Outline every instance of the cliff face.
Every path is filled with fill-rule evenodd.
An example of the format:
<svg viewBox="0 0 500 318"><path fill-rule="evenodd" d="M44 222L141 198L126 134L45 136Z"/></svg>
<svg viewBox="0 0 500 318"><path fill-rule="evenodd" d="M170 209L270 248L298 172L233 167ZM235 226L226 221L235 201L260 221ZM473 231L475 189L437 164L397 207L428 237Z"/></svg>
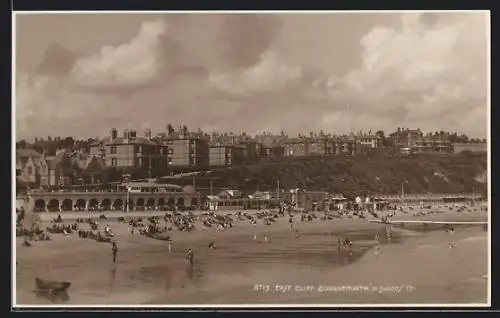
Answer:
<svg viewBox="0 0 500 318"><path fill-rule="evenodd" d="M268 162L250 166L225 168L214 170L210 173L196 177L196 186L202 188L209 188L208 184L212 179L214 187L234 187L246 192L251 192L257 189L264 190L276 189L278 179L281 187L287 189L299 187L304 187L310 190L322 190L334 193L343 193L348 196L375 193L395 194L401 192L401 184L406 181L404 188L405 193L469 193L474 192L484 194L488 191L485 177L487 168L487 155L483 153L461 153L447 155L425 154L407 156L380 154L372 154L349 157L324 156L320 157L284 158L278 161ZM191 182L189 177L185 182Z"/></svg>

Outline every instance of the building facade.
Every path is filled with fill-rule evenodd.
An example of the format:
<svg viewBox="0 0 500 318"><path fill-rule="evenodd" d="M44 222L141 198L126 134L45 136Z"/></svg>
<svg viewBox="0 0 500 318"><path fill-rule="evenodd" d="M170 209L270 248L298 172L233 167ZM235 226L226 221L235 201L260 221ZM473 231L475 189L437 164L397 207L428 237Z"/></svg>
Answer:
<svg viewBox="0 0 500 318"><path fill-rule="evenodd" d="M244 152L245 160L247 164L252 164L260 161L263 156L263 145L260 143L254 140L246 140L239 143L245 147Z"/></svg>
<svg viewBox="0 0 500 318"><path fill-rule="evenodd" d="M398 130L390 135L390 137L395 145L400 148L408 148L415 147L419 141L423 140L423 134L420 129L414 130L408 129L410 128L404 129L398 128Z"/></svg>
<svg viewBox="0 0 500 318"><path fill-rule="evenodd" d="M117 137L116 131L112 131L111 140L105 144L105 148L104 159L107 166L119 168L140 168L148 170L157 169L164 169L167 167L166 154L166 147L159 144L152 140L150 136L138 137L135 130L125 130L123 136L124 137Z"/></svg>
<svg viewBox="0 0 500 318"><path fill-rule="evenodd" d="M16 176L19 177L26 182L36 186L40 185L40 162L44 156L33 149L16 149Z"/></svg>
<svg viewBox="0 0 500 318"><path fill-rule="evenodd" d="M378 148L382 147L382 138L379 137L371 134L366 134L368 135L363 135L359 136L356 138L356 142L364 147L369 148Z"/></svg>
<svg viewBox="0 0 500 318"><path fill-rule="evenodd" d="M213 167L219 167L239 165L245 162L246 147L242 146L243 145L223 144L216 143L209 146L209 165Z"/></svg>
<svg viewBox="0 0 500 318"><path fill-rule="evenodd" d="M285 156L305 156L309 154L309 150L310 144L306 139L298 138L294 138L296 139L291 139L286 141L283 143L284 151Z"/></svg>
<svg viewBox="0 0 500 318"><path fill-rule="evenodd" d="M209 166L209 150L208 141L202 138L190 136L177 135L179 136L170 136L163 140L163 144L167 146L167 163L168 167L186 167L203 169Z"/></svg>

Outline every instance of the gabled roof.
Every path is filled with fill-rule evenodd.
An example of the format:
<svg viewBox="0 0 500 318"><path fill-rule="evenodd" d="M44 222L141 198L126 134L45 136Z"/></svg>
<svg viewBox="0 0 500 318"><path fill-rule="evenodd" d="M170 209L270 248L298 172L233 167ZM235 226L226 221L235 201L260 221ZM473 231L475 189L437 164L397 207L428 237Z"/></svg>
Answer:
<svg viewBox="0 0 500 318"><path fill-rule="evenodd" d="M100 167L100 168L104 169L106 166L106 165L105 161L101 158L96 156L91 156L93 157L89 157L86 159L85 168L88 168L92 162L93 162L97 163Z"/></svg>
<svg viewBox="0 0 500 318"><path fill-rule="evenodd" d="M54 170L56 169L57 165L61 162L62 156L49 156L45 158L46 163L47 161L47 167L48 165L49 169Z"/></svg>
<svg viewBox="0 0 500 318"><path fill-rule="evenodd" d="M57 165L61 162L61 157L51 156L50 157L46 157L45 160L47 162L47 166L52 170L56 169Z"/></svg>

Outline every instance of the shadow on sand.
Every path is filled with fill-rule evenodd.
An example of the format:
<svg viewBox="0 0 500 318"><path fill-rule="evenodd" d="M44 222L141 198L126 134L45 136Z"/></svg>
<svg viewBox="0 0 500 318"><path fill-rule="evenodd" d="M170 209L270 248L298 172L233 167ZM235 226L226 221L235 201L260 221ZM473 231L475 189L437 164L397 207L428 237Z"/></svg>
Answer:
<svg viewBox="0 0 500 318"><path fill-rule="evenodd" d="M64 303L69 301L70 299L69 293L66 291L51 292L47 291L33 291L35 294L37 298L44 299L49 301L53 303Z"/></svg>

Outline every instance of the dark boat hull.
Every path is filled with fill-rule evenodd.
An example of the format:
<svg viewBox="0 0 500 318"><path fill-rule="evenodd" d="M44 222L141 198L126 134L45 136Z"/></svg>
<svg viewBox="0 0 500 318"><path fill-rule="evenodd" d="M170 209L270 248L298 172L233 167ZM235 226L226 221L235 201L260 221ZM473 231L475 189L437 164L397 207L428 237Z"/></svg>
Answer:
<svg viewBox="0 0 500 318"><path fill-rule="evenodd" d="M156 234L146 234L147 237L152 238L158 240L166 241L170 241L170 236L163 236Z"/></svg>
<svg viewBox="0 0 500 318"><path fill-rule="evenodd" d="M38 290L42 290L61 291L65 291L70 287L71 283L69 282L60 282L44 280L38 277L35 278L35 283L36 287Z"/></svg>
<svg viewBox="0 0 500 318"><path fill-rule="evenodd" d="M100 236L102 237L96 237L95 239L97 242L110 243L112 242L112 238L108 237L104 237Z"/></svg>

